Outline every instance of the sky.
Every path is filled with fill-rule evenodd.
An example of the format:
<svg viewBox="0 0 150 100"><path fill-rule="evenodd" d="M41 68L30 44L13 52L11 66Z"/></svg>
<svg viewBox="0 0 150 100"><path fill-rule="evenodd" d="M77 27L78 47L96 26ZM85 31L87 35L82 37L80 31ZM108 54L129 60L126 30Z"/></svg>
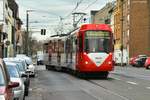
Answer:
<svg viewBox="0 0 150 100"><path fill-rule="evenodd" d="M91 9L92 10L99 10L106 5L106 3L111 1L113 0L16 0L19 6L19 15L24 24L23 23L23 27L25 30L26 22L26 11L29 10L30 10L29 15L29 29L33 31L32 36L39 40L43 40L49 37L49 36L57 34L55 31L56 29L57 31L60 27L59 26L63 25L63 27L64 33L68 31L68 29L71 29L72 27L73 18L71 12L83 12L87 14L85 17L88 19L89 19ZM40 35L40 30L43 28L47 29L45 37ZM60 22L60 18L63 18L62 22L61 20ZM87 24L89 21L90 20L87 20ZM77 5L78 2L78 7Z"/></svg>

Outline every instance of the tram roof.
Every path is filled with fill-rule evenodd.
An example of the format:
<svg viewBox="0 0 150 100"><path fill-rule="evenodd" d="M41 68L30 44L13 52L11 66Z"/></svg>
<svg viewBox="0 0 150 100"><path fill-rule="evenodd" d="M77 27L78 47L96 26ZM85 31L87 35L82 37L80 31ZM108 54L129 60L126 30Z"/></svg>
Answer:
<svg viewBox="0 0 150 100"><path fill-rule="evenodd" d="M79 30L79 26L78 28L76 28L66 34L70 35Z"/></svg>
<svg viewBox="0 0 150 100"><path fill-rule="evenodd" d="M62 34L58 35L53 35L49 38L52 38L49 40L63 40L69 35L67 34Z"/></svg>
<svg viewBox="0 0 150 100"><path fill-rule="evenodd" d="M85 24L80 27L80 31L91 30L101 30L106 31L104 30L112 32L112 30L110 26L106 24Z"/></svg>

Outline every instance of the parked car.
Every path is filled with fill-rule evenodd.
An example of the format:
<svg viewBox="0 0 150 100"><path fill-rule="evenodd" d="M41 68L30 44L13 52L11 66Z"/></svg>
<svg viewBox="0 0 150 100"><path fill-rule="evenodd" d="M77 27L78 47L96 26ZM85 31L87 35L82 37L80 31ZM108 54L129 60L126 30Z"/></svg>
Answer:
<svg viewBox="0 0 150 100"><path fill-rule="evenodd" d="M20 74L19 75L19 70L17 68L17 64L8 62L5 62L7 67L8 73L9 71L10 79L12 82L18 82L19 83L19 87L17 87L13 89L14 93L14 99L17 100L25 100L25 94L24 96L25 92L25 88L24 83Z"/></svg>
<svg viewBox="0 0 150 100"><path fill-rule="evenodd" d="M135 58L134 65L134 66L139 67L143 67L147 58L148 57L140 57L136 59Z"/></svg>
<svg viewBox="0 0 150 100"><path fill-rule="evenodd" d="M10 81L10 77L7 70L6 66L3 60L1 58L0 61L0 100L13 100L14 98L14 94L12 89L18 87L19 85L19 83L17 82L12 82Z"/></svg>
<svg viewBox="0 0 150 100"><path fill-rule="evenodd" d="M150 69L150 57L148 57L145 62L144 66L146 69Z"/></svg>
<svg viewBox="0 0 150 100"><path fill-rule="evenodd" d="M19 54L21 55L16 56L16 59L25 60L25 61L27 65L27 71L29 74L29 75L34 77L35 75L35 67L32 62L32 59L30 57L23 55Z"/></svg>
<svg viewBox="0 0 150 100"><path fill-rule="evenodd" d="M28 96L29 90L30 81L28 73L26 73L26 71L24 67L25 66L23 66L21 61L14 61L14 64L15 62L18 66L18 68L20 71L21 76L28 76L23 78L25 87L25 96Z"/></svg>
<svg viewBox="0 0 150 100"><path fill-rule="evenodd" d="M17 53L16 58L21 58L25 59L25 60L27 64L31 64L32 63L32 59L29 57L23 54L18 54Z"/></svg>
<svg viewBox="0 0 150 100"><path fill-rule="evenodd" d="M130 57L129 64L133 66L135 65L135 59L138 57L132 57L131 59Z"/></svg>
<svg viewBox="0 0 150 100"><path fill-rule="evenodd" d="M37 54L37 65L43 65L44 63L44 55L42 54Z"/></svg>
<svg viewBox="0 0 150 100"><path fill-rule="evenodd" d="M133 66L136 66L139 59L140 60L139 58L143 57L146 58L148 56L146 55L136 55L138 56L131 57L129 61L129 64Z"/></svg>
<svg viewBox="0 0 150 100"><path fill-rule="evenodd" d="M30 74L26 73L26 68L23 63L23 61L16 59L12 58L14 59L10 58L12 59L6 58L4 58L4 61L7 62L12 62L16 64L17 64L17 69L18 67L19 72L21 75L22 76L28 76L23 78L23 79L25 87L25 96L28 96L29 89L30 81L29 75Z"/></svg>
<svg viewBox="0 0 150 100"><path fill-rule="evenodd" d="M24 54L17 54L16 57L23 58L24 57L28 57Z"/></svg>
<svg viewBox="0 0 150 100"><path fill-rule="evenodd" d="M28 72L29 76L33 76L34 78L35 74L35 67L32 63L32 60L29 58L24 57L26 58L21 58L17 57L19 58L16 57L15 59L19 60L24 62L24 66L26 66L26 69L25 67L27 74Z"/></svg>

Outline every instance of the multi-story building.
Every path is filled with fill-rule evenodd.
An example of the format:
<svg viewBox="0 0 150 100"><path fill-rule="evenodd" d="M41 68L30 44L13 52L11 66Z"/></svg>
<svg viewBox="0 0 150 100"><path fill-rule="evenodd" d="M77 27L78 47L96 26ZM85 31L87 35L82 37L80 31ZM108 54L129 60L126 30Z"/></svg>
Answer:
<svg viewBox="0 0 150 100"><path fill-rule="evenodd" d="M23 33L21 29L21 25L23 24L21 20L22 19L17 18L19 19L16 19L16 39L15 37L16 45L16 53L19 54L17 53L22 53L21 50L23 43Z"/></svg>
<svg viewBox="0 0 150 100"><path fill-rule="evenodd" d="M116 6L114 12L114 30L115 46L115 57L114 55L116 63L128 63L129 57L129 55L127 47L129 35L129 18L128 13L129 15L129 9L128 11L129 6L128 2L125 1L127 0L116 0Z"/></svg>
<svg viewBox="0 0 150 100"><path fill-rule="evenodd" d="M134 56L140 54L146 54L150 56L150 25L149 21L150 19L149 15L150 11L149 7L148 0L130 0L130 23L129 40L129 52L130 56Z"/></svg>
<svg viewBox="0 0 150 100"><path fill-rule="evenodd" d="M18 4L14 1L16 0L7 0L8 2L8 8L12 11L12 15L11 16L13 20L13 24L11 25L11 29L12 29L10 33L9 35L8 33L8 40L10 41L10 45L8 46L7 55L7 56L11 57L9 56L15 56L16 52L16 40L17 26L16 28L17 24L17 20L19 17L18 8Z"/></svg>
<svg viewBox="0 0 150 100"><path fill-rule="evenodd" d="M3 0L1 1L0 2L0 13L1 11L0 16L0 57L6 57L15 56L16 52L16 49L17 45L16 47L17 42L18 42L16 38L19 35L16 33L21 33L19 32L20 30L21 20L19 18L18 10L18 6L16 2L14 1L16 0Z"/></svg>
<svg viewBox="0 0 150 100"><path fill-rule="evenodd" d="M117 49L121 48L122 45L123 49L127 51L129 55L129 57L135 56L139 54L143 54L150 55L150 19L149 15L150 13L150 5L149 0L117 0L117 5L115 11L115 28L114 32L115 34L116 44L115 48Z"/></svg>
<svg viewBox="0 0 150 100"><path fill-rule="evenodd" d="M103 23L107 24L111 24L111 18L113 14L112 13L115 6L115 2L110 2L106 4L101 10L97 11L91 11L91 23L99 24Z"/></svg>
<svg viewBox="0 0 150 100"><path fill-rule="evenodd" d="M122 12L121 8L120 1L117 1L117 2L114 12L114 30L115 44L115 49L120 49L121 45L121 27L122 29L121 24L121 16Z"/></svg>
<svg viewBox="0 0 150 100"><path fill-rule="evenodd" d="M12 22L13 22L11 17L12 11L8 8L8 4L7 0L3 0L1 1L0 2L0 13L1 11L0 18L0 25L1 23L0 28L0 34L1 32L0 37L0 45L1 43L0 48L0 57L5 57L5 54L8 54L6 53L7 49L7 45L5 44L8 44L7 37L8 39L8 33L11 33L11 26Z"/></svg>

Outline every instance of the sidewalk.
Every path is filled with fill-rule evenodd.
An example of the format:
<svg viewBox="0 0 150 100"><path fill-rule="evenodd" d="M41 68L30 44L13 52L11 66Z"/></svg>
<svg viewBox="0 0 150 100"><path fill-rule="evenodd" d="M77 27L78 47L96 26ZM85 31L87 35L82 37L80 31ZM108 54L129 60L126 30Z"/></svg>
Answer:
<svg viewBox="0 0 150 100"><path fill-rule="evenodd" d="M139 68L130 66L130 65L122 67L120 66L115 66L115 67L114 71L111 72L112 74L121 75L129 77L133 77L137 78L150 80L150 70L147 70L143 67Z"/></svg>

